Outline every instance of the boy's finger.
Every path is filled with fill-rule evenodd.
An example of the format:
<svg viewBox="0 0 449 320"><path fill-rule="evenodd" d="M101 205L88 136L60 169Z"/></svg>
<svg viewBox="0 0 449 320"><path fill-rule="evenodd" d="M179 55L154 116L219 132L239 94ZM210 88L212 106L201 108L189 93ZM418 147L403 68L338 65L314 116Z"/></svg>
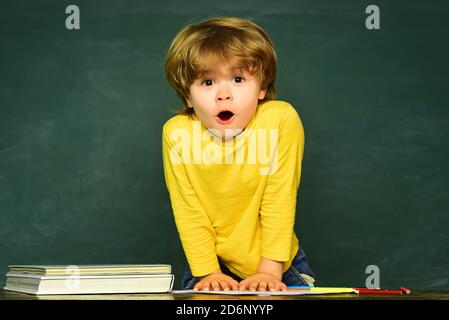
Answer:
<svg viewBox="0 0 449 320"><path fill-rule="evenodd" d="M238 290L241 291L245 291L247 288L247 282L243 281L238 285Z"/></svg>
<svg viewBox="0 0 449 320"><path fill-rule="evenodd" d="M274 282L270 282L268 285L269 291L273 292L276 291L277 291L277 287L275 283Z"/></svg>
<svg viewBox="0 0 449 320"><path fill-rule="evenodd" d="M286 283L285 285L282 281L279 286L280 291L287 291L287 288Z"/></svg>
<svg viewBox="0 0 449 320"><path fill-rule="evenodd" d="M239 290L239 287L237 282L235 281L231 283L232 290L236 291Z"/></svg>
<svg viewBox="0 0 449 320"><path fill-rule="evenodd" d="M267 282L263 280L259 283L258 289L260 290L258 291L265 292L267 288Z"/></svg>
<svg viewBox="0 0 449 320"><path fill-rule="evenodd" d="M196 283L193 289L194 290L200 290L201 286L201 282L197 282L199 283Z"/></svg>
<svg viewBox="0 0 449 320"><path fill-rule="evenodd" d="M252 283L251 281L248 287L249 291L252 291L253 292L257 290L257 287L258 283L253 281Z"/></svg>
<svg viewBox="0 0 449 320"><path fill-rule="evenodd" d="M217 280L212 280L211 283L211 287L213 291L218 291L220 290L220 286Z"/></svg>
<svg viewBox="0 0 449 320"><path fill-rule="evenodd" d="M219 283L222 290L228 291L230 290L229 285L225 280L220 280Z"/></svg>
<svg viewBox="0 0 449 320"><path fill-rule="evenodd" d="M210 287L210 281L204 281L202 285L199 290L208 291Z"/></svg>

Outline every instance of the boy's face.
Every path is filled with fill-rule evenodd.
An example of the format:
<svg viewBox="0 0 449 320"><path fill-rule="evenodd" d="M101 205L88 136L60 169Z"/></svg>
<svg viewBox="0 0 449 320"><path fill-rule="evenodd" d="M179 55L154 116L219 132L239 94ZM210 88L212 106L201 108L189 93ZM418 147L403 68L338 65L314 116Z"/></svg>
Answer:
<svg viewBox="0 0 449 320"><path fill-rule="evenodd" d="M243 131L254 116L258 104L258 100L265 98L265 91L260 89L260 85L258 79L246 71L235 67L228 63L223 63L205 72L201 78L195 80L190 87L190 98L187 100L189 108L193 108L196 115L210 132L225 139L229 139L237 135Z"/></svg>

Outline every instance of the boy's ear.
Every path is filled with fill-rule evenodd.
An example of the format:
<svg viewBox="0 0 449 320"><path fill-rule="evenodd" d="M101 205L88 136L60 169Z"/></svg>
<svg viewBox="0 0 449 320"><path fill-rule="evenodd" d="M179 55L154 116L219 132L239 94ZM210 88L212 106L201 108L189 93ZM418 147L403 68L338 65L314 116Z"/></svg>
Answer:
<svg viewBox="0 0 449 320"><path fill-rule="evenodd" d="M260 90L258 99L260 100L264 99L266 94L266 90Z"/></svg>
<svg viewBox="0 0 449 320"><path fill-rule="evenodd" d="M186 100L188 109L189 108L193 108L193 104L191 102L187 97Z"/></svg>

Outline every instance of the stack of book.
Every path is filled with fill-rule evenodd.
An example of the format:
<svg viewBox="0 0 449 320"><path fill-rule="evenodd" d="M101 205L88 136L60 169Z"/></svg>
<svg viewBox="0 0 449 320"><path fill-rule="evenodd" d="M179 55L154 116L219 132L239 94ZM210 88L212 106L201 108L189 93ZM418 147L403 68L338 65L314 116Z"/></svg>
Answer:
<svg viewBox="0 0 449 320"><path fill-rule="evenodd" d="M173 286L174 276L171 272L171 266L167 264L135 264L131 265L115 264L113 265L9 265L9 271L6 275L7 280L4 289L6 290L38 295L84 294L141 293L159 293L170 292Z"/></svg>

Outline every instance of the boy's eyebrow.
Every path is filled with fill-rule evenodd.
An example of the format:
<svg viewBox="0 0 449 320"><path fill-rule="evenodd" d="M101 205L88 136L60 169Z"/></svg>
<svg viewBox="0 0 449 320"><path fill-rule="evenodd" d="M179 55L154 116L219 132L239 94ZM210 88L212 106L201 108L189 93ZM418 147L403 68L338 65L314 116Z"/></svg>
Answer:
<svg viewBox="0 0 449 320"><path fill-rule="evenodd" d="M216 71L210 69L206 69L204 70L200 70L198 73L198 78L203 78L209 76L215 75ZM230 74L239 73L239 74L243 74L244 72L244 68L242 67L234 67L230 69Z"/></svg>

